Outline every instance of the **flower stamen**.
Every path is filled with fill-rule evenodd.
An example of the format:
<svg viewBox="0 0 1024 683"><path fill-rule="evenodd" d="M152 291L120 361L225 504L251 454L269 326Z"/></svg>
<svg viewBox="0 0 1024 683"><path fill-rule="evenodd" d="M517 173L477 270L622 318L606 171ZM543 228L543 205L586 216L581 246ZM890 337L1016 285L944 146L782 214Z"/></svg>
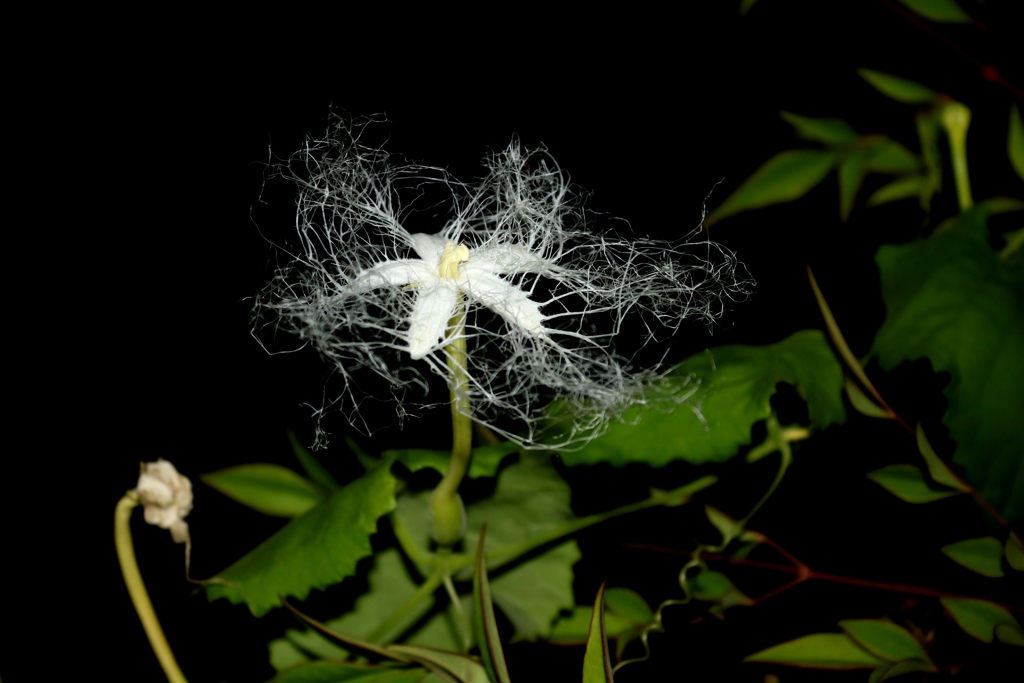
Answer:
<svg viewBox="0 0 1024 683"><path fill-rule="evenodd" d="M438 267L439 275L443 278L455 280L459 277L459 264L468 261L470 253L469 247L450 241L444 247Z"/></svg>

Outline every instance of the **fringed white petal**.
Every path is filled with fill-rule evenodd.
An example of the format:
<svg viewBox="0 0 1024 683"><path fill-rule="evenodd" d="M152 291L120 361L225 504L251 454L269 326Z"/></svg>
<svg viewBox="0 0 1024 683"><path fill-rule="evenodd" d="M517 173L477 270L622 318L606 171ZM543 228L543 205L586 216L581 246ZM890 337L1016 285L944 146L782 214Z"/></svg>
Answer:
<svg viewBox="0 0 1024 683"><path fill-rule="evenodd" d="M458 302L459 293L454 284L442 281L435 276L433 283L422 286L416 290L416 299L410 319L408 334L409 352L413 360L421 359L437 347L440 341L445 335L449 321L453 315Z"/></svg>
<svg viewBox="0 0 1024 683"><path fill-rule="evenodd" d="M467 294L471 301L479 302L498 314L510 324L522 329L532 335L537 336L544 333L543 321L545 317L540 311L539 304L529 299L527 293L515 285L497 276L488 273L476 272L467 269L465 275L459 279L459 288Z"/></svg>

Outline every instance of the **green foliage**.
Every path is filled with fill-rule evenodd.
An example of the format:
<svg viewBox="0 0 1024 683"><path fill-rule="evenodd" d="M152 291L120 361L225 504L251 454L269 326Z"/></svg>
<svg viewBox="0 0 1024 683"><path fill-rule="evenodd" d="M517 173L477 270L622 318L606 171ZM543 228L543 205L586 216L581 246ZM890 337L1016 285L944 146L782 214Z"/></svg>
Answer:
<svg viewBox="0 0 1024 683"><path fill-rule="evenodd" d="M819 633L804 636L773 646L743 658L747 662L763 662L810 668L845 670L850 669L876 668L887 664L885 660L874 655L860 646L846 634Z"/></svg>
<svg viewBox="0 0 1024 683"><path fill-rule="evenodd" d="M925 663L931 671L936 669L919 641L907 630L889 621L880 619L854 619L840 621L839 626L853 641L876 657L893 662L899 662L911 660Z"/></svg>
<svg viewBox="0 0 1024 683"><path fill-rule="evenodd" d="M857 71L865 80L883 94L897 101L908 104L924 105L933 102L937 96L934 91L913 81L889 74L862 68Z"/></svg>
<svg viewBox="0 0 1024 683"><path fill-rule="evenodd" d="M1008 610L991 602L977 599L943 597L940 601L949 614L967 634L985 643L991 643L994 638L1012 645L1024 646L1024 631Z"/></svg>
<svg viewBox="0 0 1024 683"><path fill-rule="evenodd" d="M1008 139L1008 154L1012 165L1019 177L1024 181L1024 127L1018 105L1013 105L1011 108Z"/></svg>
<svg viewBox="0 0 1024 683"><path fill-rule="evenodd" d="M1003 545L998 539L990 537L968 539L941 547L941 551L951 559L966 568L988 577L998 578L1004 576L1001 564L1003 553Z"/></svg>
<svg viewBox="0 0 1024 683"><path fill-rule="evenodd" d="M858 134L849 124L842 120L833 118L816 118L801 116L783 110L780 114L784 120L794 126L798 135L805 139L833 145L851 144L857 140Z"/></svg>
<svg viewBox="0 0 1024 683"><path fill-rule="evenodd" d="M791 150L778 153L766 162L705 219L705 225L711 225L726 217L744 211L798 199L820 183L836 165L840 158L836 152L821 150Z"/></svg>
<svg viewBox="0 0 1024 683"><path fill-rule="evenodd" d="M604 619L604 593L605 587L603 583L598 590L593 609L583 668L583 683L613 683L613 677Z"/></svg>
<svg viewBox="0 0 1024 683"><path fill-rule="evenodd" d="M335 479L300 442L293 431L289 429L288 436L293 452L312 482L325 491L334 491L339 487Z"/></svg>
<svg viewBox="0 0 1024 683"><path fill-rule="evenodd" d="M223 597L236 604L245 602L255 616L260 616L278 605L278 596L293 596L302 599L314 588L323 589L354 573L357 561L371 554L369 537L376 531L377 520L395 507L394 492L395 481L386 466L381 466L336 492L301 516L297 517L255 549L226 569L205 585L210 600ZM319 552L308 552L312 548L317 548Z"/></svg>
<svg viewBox="0 0 1024 683"><path fill-rule="evenodd" d="M1004 547L1004 553L1010 567L1017 571L1024 571L1024 546L1019 536L1012 530L1009 534Z"/></svg>
<svg viewBox="0 0 1024 683"><path fill-rule="evenodd" d="M343 683L349 681L358 681L358 683L421 683L430 673L421 667L416 669L384 670L378 667L369 667L365 665L318 661L306 663L278 674L270 683Z"/></svg>
<svg viewBox="0 0 1024 683"><path fill-rule="evenodd" d="M963 215L949 229L928 239L904 245L882 247L876 256L887 314L871 352L887 370L906 360L928 358L936 371L950 372L952 378L945 392L950 404L944 420L958 446L952 459L965 468L968 481L1011 519L1024 514L1024 461L1019 456L1020 443L1024 443L1024 393L1018 389L1024 385L1024 274L999 259L988 243L984 211L978 208Z"/></svg>
<svg viewBox="0 0 1024 683"><path fill-rule="evenodd" d="M311 482L291 470L276 464L255 463L237 466L200 476L202 481L232 499L255 510L272 516L297 517L305 513L324 499L324 492Z"/></svg>
<svg viewBox="0 0 1024 683"><path fill-rule="evenodd" d="M970 23L971 19L957 4L954 0L900 0L901 3L920 15L935 22L948 23Z"/></svg>
<svg viewBox="0 0 1024 683"><path fill-rule="evenodd" d="M633 462L641 462L657 467L678 459L692 463L721 462L735 456L738 448L751 442L751 427L771 414L770 400L780 382L793 385L808 405L811 427L822 429L846 420L842 399L842 371L823 334L816 330L803 330L775 344L764 346L723 346L692 356L674 368L661 388L666 396L686 396L671 413L656 404L632 408L622 415L622 422L611 425L607 432L578 450L561 454L564 461L569 466L605 462L620 466Z"/></svg>
<svg viewBox="0 0 1024 683"><path fill-rule="evenodd" d="M926 503L957 495L957 491L936 491L929 487L920 469L911 465L898 464L890 465L870 473L866 476L902 500L909 503Z"/></svg>
<svg viewBox="0 0 1024 683"><path fill-rule="evenodd" d="M475 638L481 652L481 658L491 683L510 683L509 677L495 617L484 556L484 547L486 526L481 528L474 569L474 626Z"/></svg>

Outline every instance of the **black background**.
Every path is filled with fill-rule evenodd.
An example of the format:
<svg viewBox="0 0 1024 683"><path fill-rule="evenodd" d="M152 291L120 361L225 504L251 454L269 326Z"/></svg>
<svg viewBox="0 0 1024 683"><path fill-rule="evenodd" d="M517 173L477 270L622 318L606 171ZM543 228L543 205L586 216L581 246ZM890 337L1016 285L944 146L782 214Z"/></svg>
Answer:
<svg viewBox="0 0 1024 683"><path fill-rule="evenodd" d="M289 240L294 195L287 186L262 185L268 146L283 156L325 128L329 111L387 115L390 151L473 178L484 153L518 135L526 145L544 144L578 186L592 192L589 208L628 220L636 232L664 238L683 236L698 224L706 197L712 208L772 153L801 144L777 112L847 118L860 132L885 132L917 150L911 107L888 101L855 76L857 66L892 72L944 91L973 107L969 157L976 198L1021 192L1004 154L1010 90L985 80L958 47L1022 83L1010 2L966 4L981 24L932 26L948 43L924 30L888 2L761 2L743 19L731 1L668 11L598 10L557 18L552 9L322 15L314 12L239 21L208 17L150 17L128 36L104 29L86 39L71 20L54 69L19 73L18 124L11 127L29 182L8 197L22 224L11 256L15 320L6 333L19 351L10 370L19 408L3 488L8 529L5 624L0 673L7 683L99 672L101 681L156 681L161 677L121 581L110 535L114 503L136 481L138 462L167 458L195 482L193 574L213 576L281 524L246 511L198 483L198 474L249 461L285 461L289 426L308 442L313 428L307 403L318 404L328 369L311 353L269 357L249 335L250 298L270 276L276 257L270 242ZM818 569L992 596L992 588L968 574L934 569L927 553L972 529L986 534L979 512L965 504L910 510L863 480L863 473L888 462L913 461L913 442L893 425L861 422L822 435L799 453L795 470L754 524ZM729 313L712 333L696 322L676 341L674 359L718 343L770 343L820 322L803 270L811 263L856 353L864 354L884 314L871 255L881 243L913 239L924 217L911 201L872 211L858 207L847 225L839 222L834 175L803 201L726 219L711 235L735 251L759 283L754 298ZM901 596L806 585L726 620L689 625L697 610L666 611L667 635L654 637L651 664L621 670L621 681L704 679L762 680L769 668L736 664L743 655L806 632L832 630L837 620L907 610L924 623L940 609L934 602L901 603ZM136 516L133 526L141 568L173 648L191 681L251 681L270 678L264 642L295 622L279 613L255 621L244 608L207 600L182 579L182 549ZM675 596L679 557L629 550L621 543L648 542L682 549L709 530L686 510L652 513L581 535L585 559L577 568L577 598L589 603L601 579L635 588L653 603ZM578 514L639 498L647 485L690 480L696 470L676 465L654 475L639 468L568 471ZM918 363L878 381L908 420L941 416L943 380ZM725 467L730 494L709 498L739 517L771 478L769 465ZM582 652L518 644L510 648L512 678L523 681L552 661L577 672ZM428 421L363 442L371 449L406 443L445 445L447 417ZM338 438L325 457L336 474L350 471ZM345 604L343 590L308 602L311 611ZM753 595L776 584L762 573L740 586ZM938 215L954 210L949 188L935 203ZM550 673L540 680L576 680L577 673ZM938 638L964 640L947 625ZM105 20L82 16L82 29Z"/></svg>

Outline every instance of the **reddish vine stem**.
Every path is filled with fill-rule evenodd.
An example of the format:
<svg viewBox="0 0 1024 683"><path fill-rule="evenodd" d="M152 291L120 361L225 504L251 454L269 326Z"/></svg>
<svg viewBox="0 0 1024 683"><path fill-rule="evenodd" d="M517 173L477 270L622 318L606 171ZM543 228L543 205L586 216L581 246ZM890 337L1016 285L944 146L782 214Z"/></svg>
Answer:
<svg viewBox="0 0 1024 683"><path fill-rule="evenodd" d="M971 596L943 591L925 586L884 582L816 571L766 537L765 542L780 552L793 563L788 565L717 554L700 553L700 559L715 562L724 562L735 565L777 571L795 575L792 580L757 597L751 599L755 605L776 595L807 581L814 580L857 586L871 589L936 598L971 599L978 600L977 596ZM684 556L693 556L694 552L641 543L624 543L626 547ZM986 598L986 601L1011 611L1024 612L1024 606L1020 606L997 602Z"/></svg>

